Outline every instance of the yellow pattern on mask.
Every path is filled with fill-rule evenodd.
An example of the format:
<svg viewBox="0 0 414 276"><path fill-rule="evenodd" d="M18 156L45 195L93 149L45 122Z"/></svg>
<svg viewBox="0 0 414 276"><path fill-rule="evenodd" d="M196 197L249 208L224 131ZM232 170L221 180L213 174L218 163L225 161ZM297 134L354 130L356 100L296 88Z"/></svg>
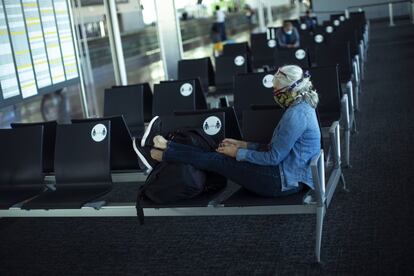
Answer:
<svg viewBox="0 0 414 276"><path fill-rule="evenodd" d="M297 93L295 92L283 92L273 97L277 104L278 104L283 108L287 108L295 101L297 97Z"/></svg>

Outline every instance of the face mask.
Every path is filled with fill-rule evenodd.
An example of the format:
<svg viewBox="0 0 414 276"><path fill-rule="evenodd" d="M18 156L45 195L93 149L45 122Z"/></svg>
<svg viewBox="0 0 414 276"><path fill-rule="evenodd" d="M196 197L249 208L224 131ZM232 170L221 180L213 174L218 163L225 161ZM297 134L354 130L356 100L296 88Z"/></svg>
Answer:
<svg viewBox="0 0 414 276"><path fill-rule="evenodd" d="M275 95L274 94L274 99L277 104L283 108L288 108L296 98L296 93L282 92Z"/></svg>
<svg viewBox="0 0 414 276"><path fill-rule="evenodd" d="M290 35L294 32L291 30L289 31L284 32L288 35Z"/></svg>

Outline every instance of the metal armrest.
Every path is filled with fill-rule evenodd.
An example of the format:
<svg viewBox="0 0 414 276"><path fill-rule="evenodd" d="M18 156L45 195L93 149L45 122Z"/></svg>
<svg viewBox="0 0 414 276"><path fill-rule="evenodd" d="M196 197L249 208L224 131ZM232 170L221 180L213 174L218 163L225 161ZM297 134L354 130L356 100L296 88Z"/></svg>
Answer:
<svg viewBox="0 0 414 276"><path fill-rule="evenodd" d="M318 206L323 206L325 201L325 176L324 153L322 149L320 152L311 159L311 167L312 175L315 186L316 197L318 204Z"/></svg>
<svg viewBox="0 0 414 276"><path fill-rule="evenodd" d="M341 121L343 121L346 130L352 129L351 128L350 114L349 109L348 97L345 93L341 99Z"/></svg>

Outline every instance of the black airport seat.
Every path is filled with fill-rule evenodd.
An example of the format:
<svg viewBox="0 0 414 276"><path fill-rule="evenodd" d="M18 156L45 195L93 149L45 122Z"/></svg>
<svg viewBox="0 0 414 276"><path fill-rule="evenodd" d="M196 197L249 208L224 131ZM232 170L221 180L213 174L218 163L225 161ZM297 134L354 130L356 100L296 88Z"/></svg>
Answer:
<svg viewBox="0 0 414 276"><path fill-rule="evenodd" d="M233 56L244 55L249 56L251 51L249 46L248 43L249 42L242 42L238 43L228 43L223 46L223 55L226 56Z"/></svg>
<svg viewBox="0 0 414 276"><path fill-rule="evenodd" d="M349 42L345 42L341 43L332 43L328 45L318 45L315 50L315 66L333 66L337 64L339 65L339 70L340 78L341 82L346 83L352 79L352 65Z"/></svg>
<svg viewBox="0 0 414 276"><path fill-rule="evenodd" d="M173 115L175 111L206 109L207 107L206 100L200 84L200 80L198 79L181 80L177 81L164 81L154 85L153 112L153 116L160 115L158 116Z"/></svg>
<svg viewBox="0 0 414 276"><path fill-rule="evenodd" d="M212 63L210 57L204 57L206 58L192 59L185 59L178 61L178 80L185 80L199 78L204 92L207 93L209 89L209 86L215 86L215 74Z"/></svg>
<svg viewBox="0 0 414 276"><path fill-rule="evenodd" d="M210 111L201 112L197 111L181 113L181 112L177 115L161 116L161 120L162 124L161 128L161 132L164 136L169 133L178 129L197 129L205 133L211 137L218 145L225 137L226 132L225 119L225 112L212 110Z"/></svg>
<svg viewBox="0 0 414 276"><path fill-rule="evenodd" d="M259 143L264 144L269 144L273 135L275 129L283 115L284 110L275 106L272 107L268 106L256 106L249 110L244 110L243 113L243 128L242 128L244 140L246 141Z"/></svg>
<svg viewBox="0 0 414 276"><path fill-rule="evenodd" d="M216 89L219 91L228 91L233 92L233 83L235 75L251 72L248 57L245 55L239 55L235 56L220 56L216 58L216 72L215 79Z"/></svg>
<svg viewBox="0 0 414 276"><path fill-rule="evenodd" d="M43 161L43 126L38 125L12 129L0 129L0 209L8 209L12 206L40 194L45 190L44 186Z"/></svg>
<svg viewBox="0 0 414 276"><path fill-rule="evenodd" d="M257 33L251 34L251 41L252 61L252 65L255 69L264 67L265 66L273 66L273 59L274 53L277 48L277 43L275 37L270 38L271 35L269 30L267 33Z"/></svg>
<svg viewBox="0 0 414 276"><path fill-rule="evenodd" d="M273 81L274 75L276 71L270 71L268 72L254 73L242 74L235 77L234 105L234 107L237 115L240 121L242 120L243 110L249 109L251 105L270 105L275 104L273 97Z"/></svg>
<svg viewBox="0 0 414 276"><path fill-rule="evenodd" d="M140 136L144 130L144 122L149 122L152 117L152 94L151 89L148 83L141 83L143 84L138 84L123 86L115 86L110 89L105 89L104 108L104 112L103 114L105 117L118 116L122 115L125 119L127 125L130 131L133 136Z"/></svg>
<svg viewBox="0 0 414 276"><path fill-rule="evenodd" d="M341 89L339 79L339 74L338 65L333 66L314 67L309 69L311 76L311 80L315 89L319 95L318 113L320 121L322 127L330 127L334 121L339 121L341 116Z"/></svg>
<svg viewBox="0 0 414 276"><path fill-rule="evenodd" d="M111 128L110 137L110 155L111 170L114 171L139 170L140 168L137 156L133 149L132 144L132 136L127 126L123 116L114 116L112 117L97 118L81 119L73 119L72 122L74 124L87 122L96 124L103 121L110 121Z"/></svg>
<svg viewBox="0 0 414 276"><path fill-rule="evenodd" d="M300 205L304 204L304 200L310 188L304 185L304 188L298 193L292 195L280 197L267 197L259 196L243 188L240 189L230 197L221 203L226 207L237 207L260 206L271 206L296 205Z"/></svg>
<svg viewBox="0 0 414 276"><path fill-rule="evenodd" d="M292 64L297 65L302 68L305 68L310 67L310 60L308 52L308 50L303 48L300 48L296 49L280 49L276 51L275 52L274 57L274 61L273 66L275 70L282 66Z"/></svg>
<svg viewBox="0 0 414 276"><path fill-rule="evenodd" d="M76 209L80 208L87 203L110 191L112 187L112 183L110 171L110 141L111 125L109 121L102 121L100 122L94 122L80 123L65 125L58 125L57 129L55 153L55 164L56 190L49 190L26 203L21 207L24 209Z"/></svg>
<svg viewBox="0 0 414 276"><path fill-rule="evenodd" d="M44 173L54 173L54 155L55 149L56 131L57 121L48 121L50 122L28 123L12 123L11 126L14 129L26 127L36 126L38 125L43 126L43 170Z"/></svg>
<svg viewBox="0 0 414 276"><path fill-rule="evenodd" d="M186 111L182 112L175 112L175 115L180 116L192 115L197 114L210 114L220 112L224 112L224 119L225 131L224 136L227 138L232 138L240 140L243 140L239 122L236 115L235 111L233 107L229 107L225 108L218 108L206 110L190 111L191 112Z"/></svg>

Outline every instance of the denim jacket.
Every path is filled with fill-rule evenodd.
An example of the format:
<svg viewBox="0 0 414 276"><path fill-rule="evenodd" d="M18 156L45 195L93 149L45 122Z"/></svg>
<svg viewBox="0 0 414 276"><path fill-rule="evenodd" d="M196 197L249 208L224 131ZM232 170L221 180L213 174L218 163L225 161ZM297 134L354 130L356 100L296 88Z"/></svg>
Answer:
<svg viewBox="0 0 414 276"><path fill-rule="evenodd" d="M282 185L282 191L284 191L297 187L299 182L304 183L314 190L314 185L310 165L312 157L319 153L321 146L321 141L320 130L317 119L315 109L304 101L300 102L289 107L284 113L273 134L268 151L257 151L259 144L253 143L248 143L248 149L238 149L236 159L239 161L245 161L259 165L270 166L279 166Z"/></svg>

